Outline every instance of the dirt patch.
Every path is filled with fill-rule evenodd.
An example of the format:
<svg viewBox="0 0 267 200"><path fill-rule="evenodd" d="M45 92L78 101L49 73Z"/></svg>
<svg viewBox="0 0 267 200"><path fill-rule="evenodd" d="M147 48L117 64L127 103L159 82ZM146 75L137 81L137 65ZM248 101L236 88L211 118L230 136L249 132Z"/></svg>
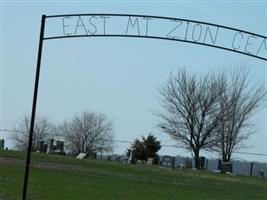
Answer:
<svg viewBox="0 0 267 200"><path fill-rule="evenodd" d="M0 157L0 164L9 164L20 165L24 163L24 161L23 160L15 159L10 158Z"/></svg>
<svg viewBox="0 0 267 200"><path fill-rule="evenodd" d="M33 162L35 163L31 163L31 167L42 169L62 170L66 170L77 171L81 172L84 171L88 171L88 168L86 167L74 165L62 164L47 162ZM4 164L19 165L25 165L25 161L24 160L14 159L10 158L0 157L0 164Z"/></svg>

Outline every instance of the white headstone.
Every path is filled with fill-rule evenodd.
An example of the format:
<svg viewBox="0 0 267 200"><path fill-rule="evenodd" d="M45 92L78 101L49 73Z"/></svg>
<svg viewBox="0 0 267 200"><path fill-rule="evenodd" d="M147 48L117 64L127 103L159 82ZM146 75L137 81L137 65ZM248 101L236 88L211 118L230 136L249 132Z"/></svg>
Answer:
<svg viewBox="0 0 267 200"><path fill-rule="evenodd" d="M87 154L83 153L81 153L77 155L76 158L79 159L84 159Z"/></svg>

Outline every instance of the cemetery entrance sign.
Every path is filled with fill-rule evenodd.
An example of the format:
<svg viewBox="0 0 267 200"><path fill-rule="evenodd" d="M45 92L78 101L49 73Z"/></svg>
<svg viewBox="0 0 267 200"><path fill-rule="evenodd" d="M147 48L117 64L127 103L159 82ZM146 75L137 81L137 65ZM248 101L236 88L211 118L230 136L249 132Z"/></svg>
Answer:
<svg viewBox="0 0 267 200"><path fill-rule="evenodd" d="M31 152L37 99L42 51L43 42L46 40L69 38L94 37L117 37L140 38L158 39L188 43L216 48L245 55L265 61L267 61L267 38L266 36L226 26L210 23L193 20L156 16L140 15L118 14L71 14L69 15L49 15L51 16L42 15L38 54L35 82L33 99L31 120L29 137L29 141L25 171L23 191L22 200L26 199Z"/></svg>
<svg viewBox="0 0 267 200"><path fill-rule="evenodd" d="M258 58L267 61L267 37L265 36L238 29L220 25L192 20L166 17L139 15L111 14L74 14L72 15L60 15L46 16L46 25L47 33L45 33L44 40L65 38L82 37L127 37L144 38L159 39L183 42L207 46L235 52Z"/></svg>

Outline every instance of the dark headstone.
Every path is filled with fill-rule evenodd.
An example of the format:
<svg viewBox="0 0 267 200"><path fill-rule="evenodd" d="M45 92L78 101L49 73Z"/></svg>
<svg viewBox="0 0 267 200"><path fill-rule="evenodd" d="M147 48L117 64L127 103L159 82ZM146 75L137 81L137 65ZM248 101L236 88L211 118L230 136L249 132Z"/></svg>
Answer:
<svg viewBox="0 0 267 200"><path fill-rule="evenodd" d="M44 141L38 141L37 143L37 147L36 151L39 152L41 152L42 146L44 145Z"/></svg>
<svg viewBox="0 0 267 200"><path fill-rule="evenodd" d="M188 158L187 158L185 162L185 168L189 168L190 170L192 167L192 160Z"/></svg>
<svg viewBox="0 0 267 200"><path fill-rule="evenodd" d="M231 162L221 162L221 172L224 173L228 172L232 173L233 172L232 168L233 170L233 166Z"/></svg>
<svg viewBox="0 0 267 200"><path fill-rule="evenodd" d="M1 139L0 142L0 150L3 150L4 148L4 139Z"/></svg>
<svg viewBox="0 0 267 200"><path fill-rule="evenodd" d="M43 144L41 147L41 151L42 153L46 153L47 152L48 144Z"/></svg>
<svg viewBox="0 0 267 200"><path fill-rule="evenodd" d="M95 153L97 152L90 152L87 154L87 158L90 159L96 159L97 154ZM114 155L113 157L112 155L111 160L115 161L116 157Z"/></svg>
<svg viewBox="0 0 267 200"><path fill-rule="evenodd" d="M221 163L222 163L221 159L218 159L218 166L217 170L221 170L222 168Z"/></svg>
<svg viewBox="0 0 267 200"><path fill-rule="evenodd" d="M49 153L52 154L53 154L54 150L54 141L55 140L51 139L49 145Z"/></svg>
<svg viewBox="0 0 267 200"><path fill-rule="evenodd" d="M204 169L205 167L205 158L206 157L202 156L200 158L200 169Z"/></svg>
<svg viewBox="0 0 267 200"><path fill-rule="evenodd" d="M264 177L264 170L262 169L259 170L259 175L260 177Z"/></svg>
<svg viewBox="0 0 267 200"><path fill-rule="evenodd" d="M253 167L254 163L252 162L251 161L250 172L250 176L252 176L253 172Z"/></svg>
<svg viewBox="0 0 267 200"><path fill-rule="evenodd" d="M161 166L164 167L174 169L175 167L175 157L169 156L164 156L162 157Z"/></svg>
<svg viewBox="0 0 267 200"><path fill-rule="evenodd" d="M62 152L64 151L64 142L62 141L56 141L56 150L58 150Z"/></svg>

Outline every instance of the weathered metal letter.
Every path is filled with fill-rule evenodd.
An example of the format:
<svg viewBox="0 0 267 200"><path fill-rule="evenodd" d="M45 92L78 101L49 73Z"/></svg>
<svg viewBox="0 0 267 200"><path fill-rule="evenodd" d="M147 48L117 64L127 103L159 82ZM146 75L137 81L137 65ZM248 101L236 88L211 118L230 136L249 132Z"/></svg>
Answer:
<svg viewBox="0 0 267 200"><path fill-rule="evenodd" d="M140 35L139 21L138 18L135 18L134 24L132 21L131 17L129 17L126 30L125 34L127 35L128 33L129 24L131 24L131 27L134 28L135 26L136 25L137 25L138 35L139 37Z"/></svg>

